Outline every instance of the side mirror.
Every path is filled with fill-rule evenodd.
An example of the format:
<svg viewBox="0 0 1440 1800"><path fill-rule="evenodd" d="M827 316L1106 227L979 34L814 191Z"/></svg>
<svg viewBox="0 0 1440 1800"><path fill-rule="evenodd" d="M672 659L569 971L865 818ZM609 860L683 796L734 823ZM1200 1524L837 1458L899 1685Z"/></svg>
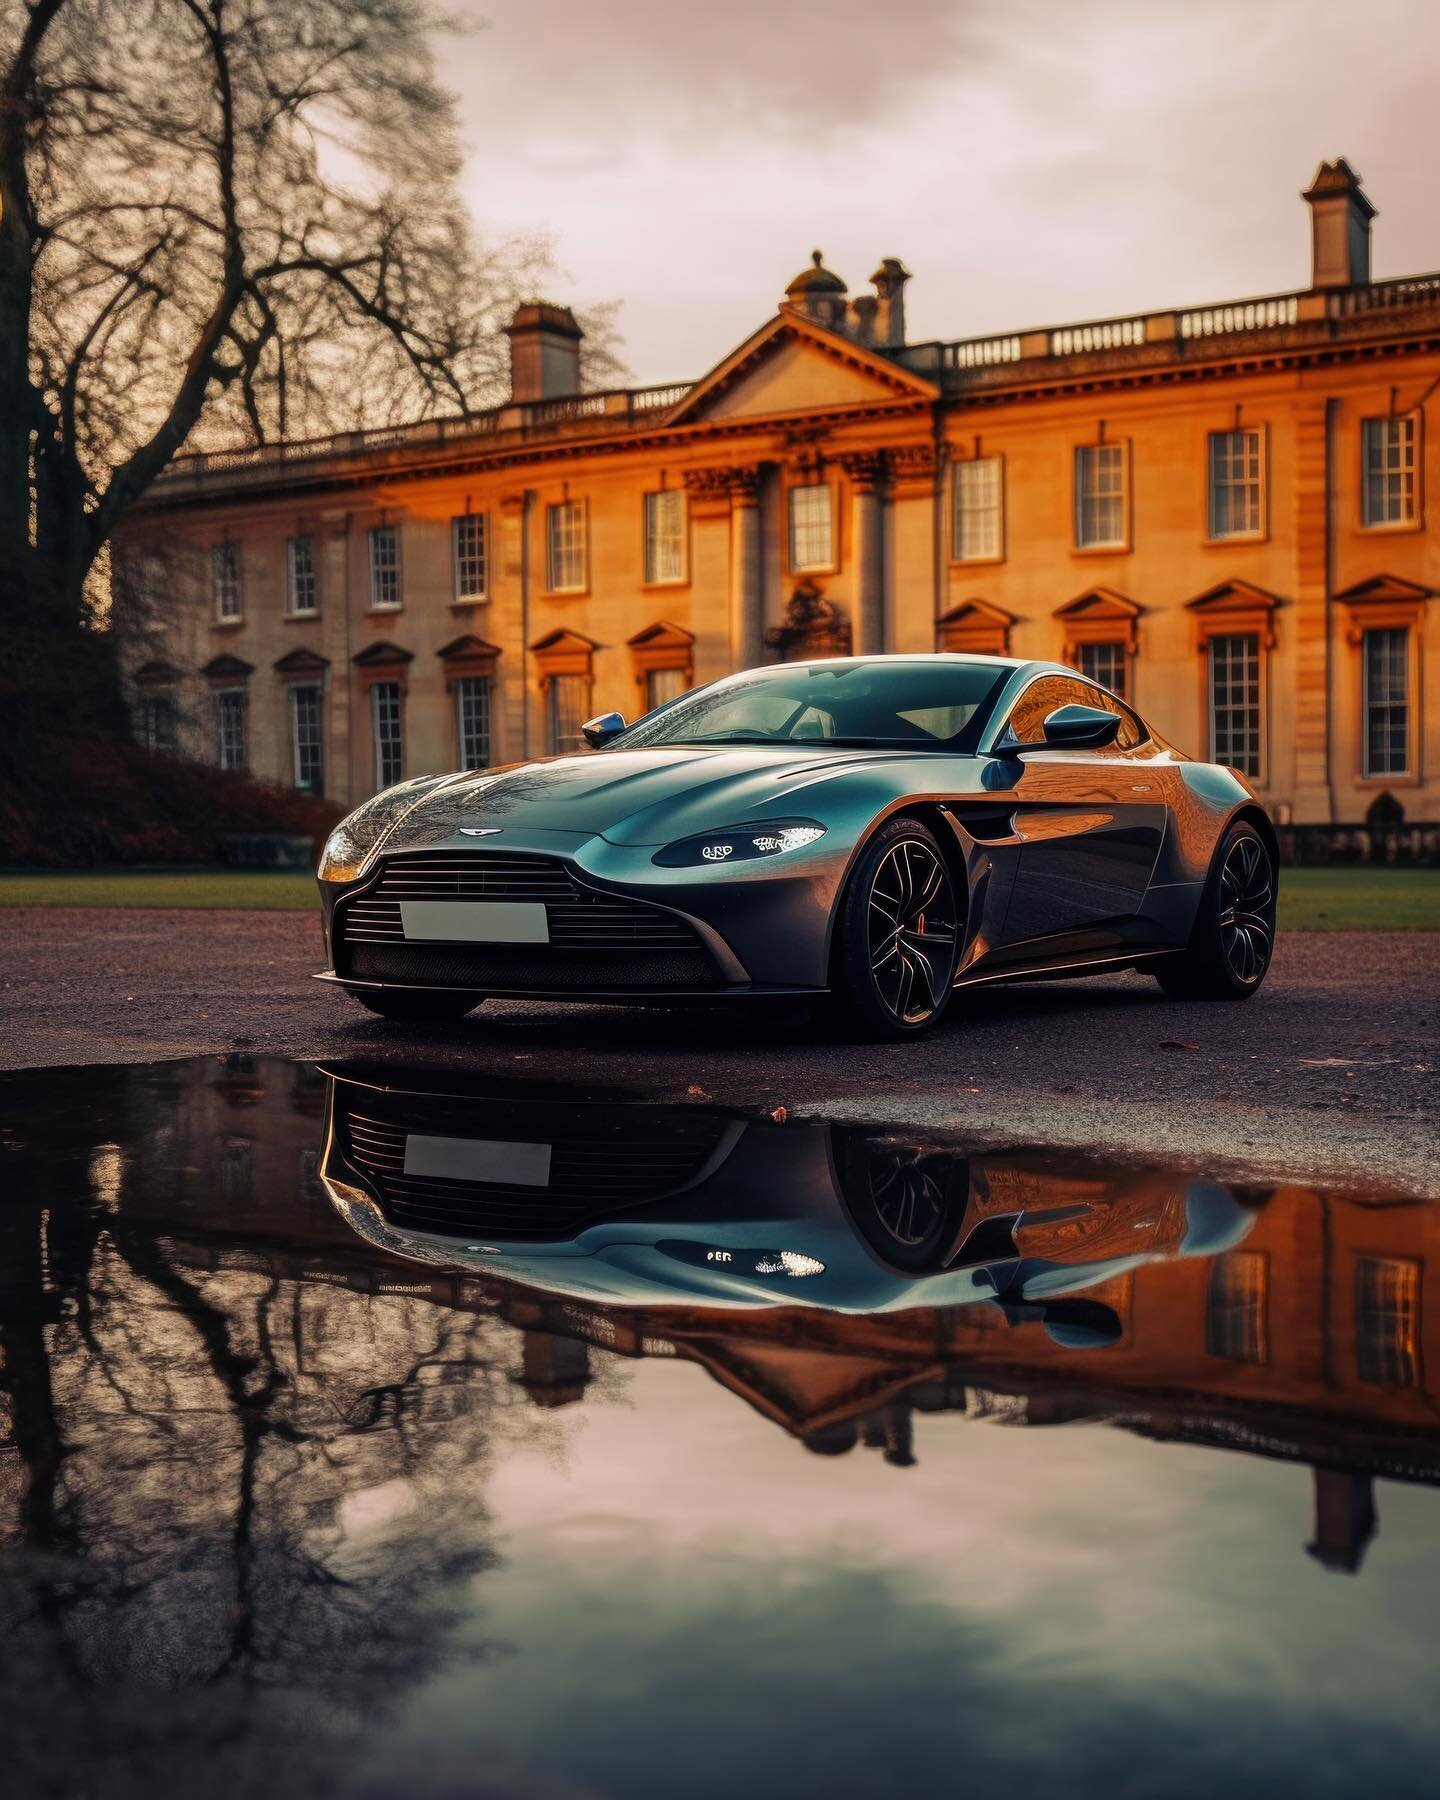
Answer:
<svg viewBox="0 0 1440 1800"><path fill-rule="evenodd" d="M621 713L611 712L599 716L583 724L581 728L581 734L589 746L598 749L617 736L626 728L626 721Z"/></svg>
<svg viewBox="0 0 1440 1800"><path fill-rule="evenodd" d="M1115 740L1121 725L1120 715L1103 709L1080 704L1069 704L1056 709L1044 719L1042 744L1012 746L1017 749L1060 748L1071 749L1091 749L1105 747Z"/></svg>

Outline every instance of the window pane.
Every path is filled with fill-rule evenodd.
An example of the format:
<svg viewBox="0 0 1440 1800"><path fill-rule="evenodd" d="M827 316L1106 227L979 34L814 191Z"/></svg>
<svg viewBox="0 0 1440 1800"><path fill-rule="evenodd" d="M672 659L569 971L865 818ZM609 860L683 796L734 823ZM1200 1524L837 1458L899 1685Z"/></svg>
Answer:
<svg viewBox="0 0 1440 1800"><path fill-rule="evenodd" d="M241 617L242 602L240 554L238 545L226 542L212 548L212 570L215 610L219 619L233 619Z"/></svg>
<svg viewBox="0 0 1440 1800"><path fill-rule="evenodd" d="M466 677L456 682L457 733L461 768L466 770L487 768L491 762L490 739L490 681L483 677Z"/></svg>
<svg viewBox="0 0 1440 1800"><path fill-rule="evenodd" d="M1126 666L1126 650L1123 642L1082 643L1078 647L1076 665L1083 675L1123 697L1125 690Z"/></svg>
<svg viewBox="0 0 1440 1800"><path fill-rule="evenodd" d="M453 592L456 599L483 599L487 592L486 522L484 514L468 514L455 517L452 522L453 556Z"/></svg>
<svg viewBox="0 0 1440 1800"><path fill-rule="evenodd" d="M1412 523L1416 516L1416 422L1413 415L1396 418L1369 418L1362 423L1362 514L1365 525Z"/></svg>
<svg viewBox="0 0 1440 1800"><path fill-rule="evenodd" d="M1261 712L1258 637L1252 633L1212 637L1209 644L1209 670L1212 760L1252 776L1259 777L1261 752Z"/></svg>
<svg viewBox="0 0 1440 1800"><path fill-rule="evenodd" d="M559 675L551 678L549 696L550 749L553 754L576 750L580 744L580 728L587 716L589 684L582 675Z"/></svg>
<svg viewBox="0 0 1440 1800"><path fill-rule="evenodd" d="M1419 1263L1409 1258L1359 1257L1356 1264L1355 1303L1356 1314L1355 1337L1357 1373L1362 1381L1391 1386L1415 1386L1419 1376Z"/></svg>
<svg viewBox="0 0 1440 1800"><path fill-rule="evenodd" d="M298 789L318 795L323 794L323 745L321 711L321 690L318 686L306 685L289 688L291 716L294 783Z"/></svg>
<svg viewBox="0 0 1440 1800"><path fill-rule="evenodd" d="M372 730L374 749L375 784L378 790L401 780L403 771L403 753L400 685L395 682L376 682L371 687Z"/></svg>
<svg viewBox="0 0 1440 1800"><path fill-rule="evenodd" d="M287 554L286 611L292 615L314 612L316 605L316 593L313 551L313 540L307 535L287 539Z"/></svg>
<svg viewBox="0 0 1440 1800"><path fill-rule="evenodd" d="M547 556L548 588L553 591L581 589L585 586L585 512L582 502L567 501L547 507Z"/></svg>
<svg viewBox="0 0 1440 1800"><path fill-rule="evenodd" d="M141 739L145 748L158 754L174 755L178 747L178 708L174 696L169 694L153 694L144 697L141 703Z"/></svg>
<svg viewBox="0 0 1440 1800"><path fill-rule="evenodd" d="M1364 727L1364 772L1368 777L1408 773L1409 701L1409 630L1404 627L1368 630L1363 633Z"/></svg>
<svg viewBox="0 0 1440 1800"><path fill-rule="evenodd" d="M954 491L953 554L957 560L998 557L1001 552L1002 535L1001 524L1002 488L1000 459L995 457L960 462L954 468Z"/></svg>
<svg viewBox="0 0 1440 1800"><path fill-rule="evenodd" d="M215 694L218 765L224 770L243 771L247 765L246 740L246 693L244 689L222 689Z"/></svg>
<svg viewBox="0 0 1440 1800"><path fill-rule="evenodd" d="M1239 430L1210 434L1209 533L1212 538L1257 535L1262 529L1262 504L1261 475L1262 457L1261 434L1259 430Z"/></svg>
<svg viewBox="0 0 1440 1800"><path fill-rule="evenodd" d="M1123 545L1125 532L1125 455L1121 444L1080 447L1076 452L1076 539L1079 546Z"/></svg>
<svg viewBox="0 0 1440 1800"><path fill-rule="evenodd" d="M678 698L687 688L684 670L680 668L648 670L646 676L646 709L649 711L671 699Z"/></svg>
<svg viewBox="0 0 1440 1800"><path fill-rule="evenodd" d="M1206 1347L1209 1354L1246 1362L1263 1363L1268 1357L1267 1328L1268 1261L1263 1252L1237 1251L1216 1257L1212 1266L1206 1304Z"/></svg>
<svg viewBox="0 0 1440 1800"><path fill-rule="evenodd" d="M820 483L792 488L789 493L790 565L792 571L829 568L834 558L831 519L831 491L828 484Z"/></svg>
<svg viewBox="0 0 1440 1800"><path fill-rule="evenodd" d="M370 601L373 608L395 608L401 604L399 557L399 533L395 526L374 527L369 533L370 555Z"/></svg>
<svg viewBox="0 0 1440 1800"><path fill-rule="evenodd" d="M684 580L684 498L682 490L672 489L645 494L644 500L645 544L645 579L647 583L678 581Z"/></svg>

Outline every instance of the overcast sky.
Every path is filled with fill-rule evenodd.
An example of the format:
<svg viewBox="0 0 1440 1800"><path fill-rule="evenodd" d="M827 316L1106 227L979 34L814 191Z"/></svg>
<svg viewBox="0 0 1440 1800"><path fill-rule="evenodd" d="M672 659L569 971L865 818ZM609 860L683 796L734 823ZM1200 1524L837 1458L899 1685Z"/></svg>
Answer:
<svg viewBox="0 0 1440 1800"><path fill-rule="evenodd" d="M933 0L467 0L456 8L482 28L441 48L443 76L459 92L467 144L466 197L486 234L548 230L563 274L552 296L578 306L619 298L626 357L640 382L698 377L764 320L816 245L855 293L885 254L907 262L910 338L953 337L1294 288L1308 280L1307 210L1298 197L1321 157L1348 156L1376 206L1373 271L1380 277L1440 268L1440 0Z"/></svg>

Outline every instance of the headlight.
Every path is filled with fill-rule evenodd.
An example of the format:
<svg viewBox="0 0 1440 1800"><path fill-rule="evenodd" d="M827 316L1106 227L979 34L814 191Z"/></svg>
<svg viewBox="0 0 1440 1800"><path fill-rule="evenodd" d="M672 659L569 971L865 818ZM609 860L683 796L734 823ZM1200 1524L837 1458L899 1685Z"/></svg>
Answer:
<svg viewBox="0 0 1440 1800"><path fill-rule="evenodd" d="M793 820L764 825L751 825L713 832L677 841L658 852L652 859L656 865L667 867L716 866L777 856L809 845L824 835L826 828L810 820Z"/></svg>
<svg viewBox="0 0 1440 1800"><path fill-rule="evenodd" d="M351 813L332 831L323 848L317 873L320 880L338 883L351 881L358 875L367 858L394 824L425 794L449 777L443 774L416 777L385 789Z"/></svg>

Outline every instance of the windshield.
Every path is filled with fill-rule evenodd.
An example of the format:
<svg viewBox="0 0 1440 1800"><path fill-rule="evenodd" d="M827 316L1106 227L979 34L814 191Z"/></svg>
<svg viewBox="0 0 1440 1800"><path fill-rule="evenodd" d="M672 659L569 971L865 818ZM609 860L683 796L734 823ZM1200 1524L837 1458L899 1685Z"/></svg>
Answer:
<svg viewBox="0 0 1440 1800"><path fill-rule="evenodd" d="M809 743L854 747L932 748L964 753L974 750L993 702L1012 670L991 664L890 659L787 666L738 674L685 695L641 719L610 742L607 748L631 749L662 746L752 743Z"/></svg>

